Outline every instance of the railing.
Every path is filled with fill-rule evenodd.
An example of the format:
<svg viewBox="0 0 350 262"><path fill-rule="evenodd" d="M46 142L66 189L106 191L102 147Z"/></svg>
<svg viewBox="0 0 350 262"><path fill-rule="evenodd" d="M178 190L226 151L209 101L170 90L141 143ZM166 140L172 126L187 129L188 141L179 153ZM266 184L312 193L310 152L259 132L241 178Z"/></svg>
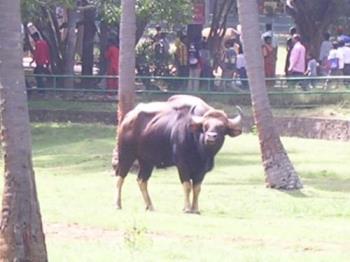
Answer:
<svg viewBox="0 0 350 262"><path fill-rule="evenodd" d="M250 94L248 80L236 78L232 79L214 78L196 78L165 76L136 76L136 80L135 84L137 93L155 94L160 93L179 93L208 94L225 95L230 94L239 95L245 95ZM330 94L350 94L350 76L320 76L318 77L286 77L266 78L266 83L269 95L290 95L301 94L305 95ZM32 74L26 74L27 91L32 92L78 92L87 93L116 94L118 89L108 89L105 83L107 79L117 79L117 76L109 76L91 75L87 76L77 75L54 75ZM36 87L37 79L40 78L45 82L44 86L40 88ZM73 86L65 86L68 79ZM191 81L192 85L188 85Z"/></svg>

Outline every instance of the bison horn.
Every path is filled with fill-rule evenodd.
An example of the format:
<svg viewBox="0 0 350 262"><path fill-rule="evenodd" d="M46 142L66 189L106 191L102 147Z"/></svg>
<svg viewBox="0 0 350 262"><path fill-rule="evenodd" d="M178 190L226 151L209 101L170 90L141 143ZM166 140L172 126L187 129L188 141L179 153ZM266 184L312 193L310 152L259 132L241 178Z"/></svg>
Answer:
<svg viewBox="0 0 350 262"><path fill-rule="evenodd" d="M235 126L240 125L242 120L243 114L242 109L238 106L236 106L237 109L239 114L234 118L233 119L229 119L229 122L231 126Z"/></svg>
<svg viewBox="0 0 350 262"><path fill-rule="evenodd" d="M191 115L197 115L195 114L196 106L197 105L195 105L191 107L190 112Z"/></svg>
<svg viewBox="0 0 350 262"><path fill-rule="evenodd" d="M201 130L202 130L203 121L203 117L199 116L192 115L191 118L191 120L190 127L193 132L197 132Z"/></svg>

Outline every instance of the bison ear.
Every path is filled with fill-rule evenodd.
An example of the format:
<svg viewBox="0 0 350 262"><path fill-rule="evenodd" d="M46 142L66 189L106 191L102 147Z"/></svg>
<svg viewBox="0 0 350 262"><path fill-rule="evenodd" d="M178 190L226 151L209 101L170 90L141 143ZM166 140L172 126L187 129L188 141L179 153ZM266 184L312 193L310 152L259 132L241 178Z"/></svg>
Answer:
<svg viewBox="0 0 350 262"><path fill-rule="evenodd" d="M203 117L197 116L192 115L191 118L190 127L193 132L201 131L202 130L203 122Z"/></svg>

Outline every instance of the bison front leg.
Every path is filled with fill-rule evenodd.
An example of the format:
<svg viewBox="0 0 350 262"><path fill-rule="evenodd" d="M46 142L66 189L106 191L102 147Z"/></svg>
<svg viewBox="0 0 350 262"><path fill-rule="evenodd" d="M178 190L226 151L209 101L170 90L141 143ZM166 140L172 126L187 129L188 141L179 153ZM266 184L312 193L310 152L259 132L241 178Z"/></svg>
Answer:
<svg viewBox="0 0 350 262"><path fill-rule="evenodd" d="M184 197L185 195L184 202L184 207L183 211L186 213L191 213L191 209L190 196L192 186L190 181L185 181L184 183L183 181Z"/></svg>
<svg viewBox="0 0 350 262"><path fill-rule="evenodd" d="M191 213L197 214L201 214L200 213L198 205L198 200L201 189L201 183L197 184L193 184L193 197L192 204Z"/></svg>
<svg viewBox="0 0 350 262"><path fill-rule="evenodd" d="M138 179L138 181L139 187L141 192L146 206L146 210L150 211L154 211L154 208L150 197L148 192L148 188L147 185L148 185L147 181L143 181L142 179Z"/></svg>

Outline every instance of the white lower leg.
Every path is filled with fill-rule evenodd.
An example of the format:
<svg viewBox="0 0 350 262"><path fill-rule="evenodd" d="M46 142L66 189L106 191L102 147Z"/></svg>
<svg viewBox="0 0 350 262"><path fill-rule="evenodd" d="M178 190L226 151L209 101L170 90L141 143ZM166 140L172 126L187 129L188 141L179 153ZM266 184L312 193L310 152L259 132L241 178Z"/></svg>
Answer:
<svg viewBox="0 0 350 262"><path fill-rule="evenodd" d="M153 211L154 209L152 204L151 199L149 195L147 185L147 181L143 181L142 179L138 179L139 188L140 188L146 207L146 210Z"/></svg>
<svg viewBox="0 0 350 262"><path fill-rule="evenodd" d="M197 185L193 185L193 194L192 209L192 213L196 213L199 214L198 200L200 191L201 191L201 184L195 184Z"/></svg>
<svg viewBox="0 0 350 262"><path fill-rule="evenodd" d="M120 176L118 176L117 181L117 194L116 205L118 209L121 209L122 208L121 203L121 195L122 187L124 182L124 178Z"/></svg>
<svg viewBox="0 0 350 262"><path fill-rule="evenodd" d="M187 182L183 182L184 196L185 197L184 200L184 207L183 211L187 213L191 211L190 195L191 191L191 182L189 181L185 181Z"/></svg>

